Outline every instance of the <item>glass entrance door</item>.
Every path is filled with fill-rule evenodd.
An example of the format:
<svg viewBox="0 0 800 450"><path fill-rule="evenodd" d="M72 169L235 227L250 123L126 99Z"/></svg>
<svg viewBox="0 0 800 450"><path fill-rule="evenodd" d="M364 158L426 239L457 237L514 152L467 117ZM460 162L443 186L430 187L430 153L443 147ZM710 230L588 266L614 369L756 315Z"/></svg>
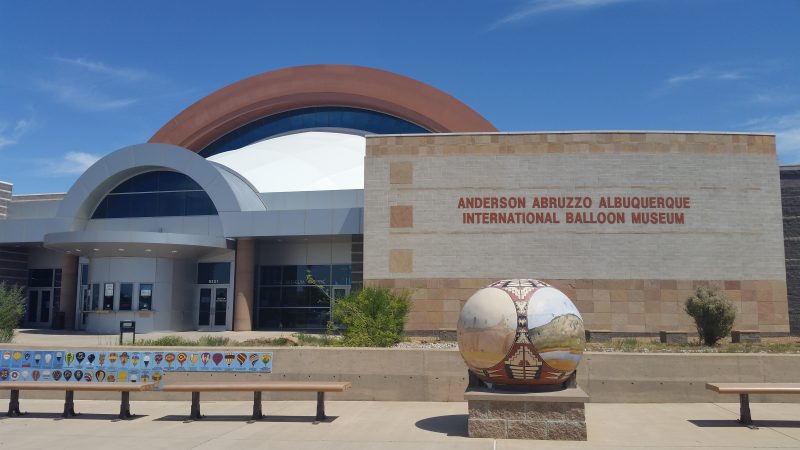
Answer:
<svg viewBox="0 0 800 450"><path fill-rule="evenodd" d="M230 305L229 303L228 286L223 286L213 285L211 286L200 286L198 292L198 328L202 330L217 331L223 331L227 329L227 325Z"/></svg>
<svg viewBox="0 0 800 450"><path fill-rule="evenodd" d="M46 327L50 326L51 320L52 296L52 289L28 289L27 319L27 325L33 327Z"/></svg>

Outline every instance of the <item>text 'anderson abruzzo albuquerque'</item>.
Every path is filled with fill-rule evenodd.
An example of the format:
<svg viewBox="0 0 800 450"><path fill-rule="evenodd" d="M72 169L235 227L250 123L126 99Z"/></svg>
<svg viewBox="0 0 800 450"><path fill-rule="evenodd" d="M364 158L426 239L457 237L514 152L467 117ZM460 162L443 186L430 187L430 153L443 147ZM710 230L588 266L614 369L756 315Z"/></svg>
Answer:
<svg viewBox="0 0 800 450"><path fill-rule="evenodd" d="M691 208L691 198L686 196L602 196L595 198L587 196L463 196L458 199L458 209L479 211L463 211L463 224L602 224L681 225L685 224L685 211Z"/></svg>

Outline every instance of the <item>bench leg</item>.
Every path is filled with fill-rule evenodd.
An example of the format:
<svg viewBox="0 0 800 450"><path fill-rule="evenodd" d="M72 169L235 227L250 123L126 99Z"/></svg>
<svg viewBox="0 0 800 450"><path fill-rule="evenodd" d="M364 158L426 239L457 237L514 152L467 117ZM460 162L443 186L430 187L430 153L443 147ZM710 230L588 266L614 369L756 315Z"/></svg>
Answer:
<svg viewBox="0 0 800 450"><path fill-rule="evenodd" d="M11 390L10 395L8 411L8 416L11 417L18 416L22 415L19 408L19 390Z"/></svg>
<svg viewBox="0 0 800 450"><path fill-rule="evenodd" d="M190 415L190 419L194 420L198 420L202 418L200 410L200 392L192 392L192 401Z"/></svg>
<svg viewBox="0 0 800 450"><path fill-rule="evenodd" d="M130 392L125 391L121 393L121 400L119 418L122 419L128 419L134 416L130 413Z"/></svg>
<svg viewBox="0 0 800 450"><path fill-rule="evenodd" d="M315 421L323 421L328 417L325 415L324 396L325 392L317 392L317 409Z"/></svg>
<svg viewBox="0 0 800 450"><path fill-rule="evenodd" d="M255 391L254 394L253 412L252 417L253 420L259 420L263 418L262 407L262 391Z"/></svg>
<svg viewBox="0 0 800 450"><path fill-rule="evenodd" d="M64 409L62 417L72 417L77 415L74 410L74 391L67 390L65 394L65 398Z"/></svg>
<svg viewBox="0 0 800 450"><path fill-rule="evenodd" d="M749 404L749 394L740 394L740 417L739 422L744 425L752 425L752 421L751 416Z"/></svg>

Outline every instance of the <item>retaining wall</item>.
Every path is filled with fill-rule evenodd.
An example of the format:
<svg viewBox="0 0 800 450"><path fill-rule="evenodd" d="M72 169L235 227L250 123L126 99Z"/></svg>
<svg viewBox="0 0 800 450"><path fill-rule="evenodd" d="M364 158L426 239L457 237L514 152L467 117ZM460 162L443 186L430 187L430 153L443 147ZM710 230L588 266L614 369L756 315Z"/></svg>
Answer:
<svg viewBox="0 0 800 450"><path fill-rule="evenodd" d="M256 379L275 380L352 381L353 389L345 393L328 395L330 400L425 401L462 401L467 382L467 370L457 350L281 347L267 350L274 352L273 374L171 373L164 377L168 380L249 380ZM724 396L705 390L705 382L795 382L800 371L800 355L788 354L675 354L597 353L585 353L579 366L578 383L590 396L592 402L637 403L642 402L664 403L721 401L734 402L738 400L735 396ZM189 400L189 393L134 393L134 400ZM314 399L314 393L264 393L264 400ZM252 393L208 393L202 396L203 400L226 399L250 400ZM800 402L800 396L752 396L752 401ZM63 392L36 391L23 393L22 398L63 398ZM117 398L119 394L78 392L76 398ZM175 351L177 348L135 348L139 350ZM110 348L95 347L97 351L120 351L120 347ZM0 397L7 398L9 392L1 391ZM21 348L3 344L0 348Z"/></svg>

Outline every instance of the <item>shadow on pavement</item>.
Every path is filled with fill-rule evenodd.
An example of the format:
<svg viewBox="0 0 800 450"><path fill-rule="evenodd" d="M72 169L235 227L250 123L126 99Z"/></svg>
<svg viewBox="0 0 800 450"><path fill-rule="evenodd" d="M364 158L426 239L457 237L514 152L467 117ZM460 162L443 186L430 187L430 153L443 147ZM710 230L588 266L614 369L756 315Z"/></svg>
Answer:
<svg viewBox="0 0 800 450"><path fill-rule="evenodd" d="M72 335L81 336L105 336L106 334L89 333L85 331L79 330L56 330L41 328L43 329L17 329L15 334L19 334L23 335L27 334L36 335L51 335L68 336ZM115 337L117 335L110 335L111 337Z"/></svg>
<svg viewBox="0 0 800 450"><path fill-rule="evenodd" d="M445 434L448 436L453 436L468 437L467 422L468 416L465 414L461 414L457 415L449 415L432 417L420 420L415 423L415 427L425 430Z"/></svg>
<svg viewBox="0 0 800 450"><path fill-rule="evenodd" d="M747 426L740 424L737 419L723 420L716 419L714 420L690 420L688 421L698 427L711 428L719 428L734 427L747 428ZM800 420L753 420L753 425L757 427L770 428L800 428Z"/></svg>
<svg viewBox="0 0 800 450"><path fill-rule="evenodd" d="M0 420L12 420L29 418L40 419L62 420L66 421L79 420L94 420L117 421L127 421L136 420L147 416L144 415L136 415L127 419L119 419L117 414L80 413L78 415L67 418L62 417L61 413L35 412L25 412L21 417L9 417L6 415L0 416Z"/></svg>
<svg viewBox="0 0 800 450"><path fill-rule="evenodd" d="M169 415L154 419L154 421L175 422L204 422L208 421L213 422L244 422L251 423L264 422L287 423L318 423L313 416L283 416L265 415L261 420L253 420L250 416L236 415L203 415L201 420L193 420L184 415ZM322 423L328 423L332 422L338 418L338 416L328 416Z"/></svg>

